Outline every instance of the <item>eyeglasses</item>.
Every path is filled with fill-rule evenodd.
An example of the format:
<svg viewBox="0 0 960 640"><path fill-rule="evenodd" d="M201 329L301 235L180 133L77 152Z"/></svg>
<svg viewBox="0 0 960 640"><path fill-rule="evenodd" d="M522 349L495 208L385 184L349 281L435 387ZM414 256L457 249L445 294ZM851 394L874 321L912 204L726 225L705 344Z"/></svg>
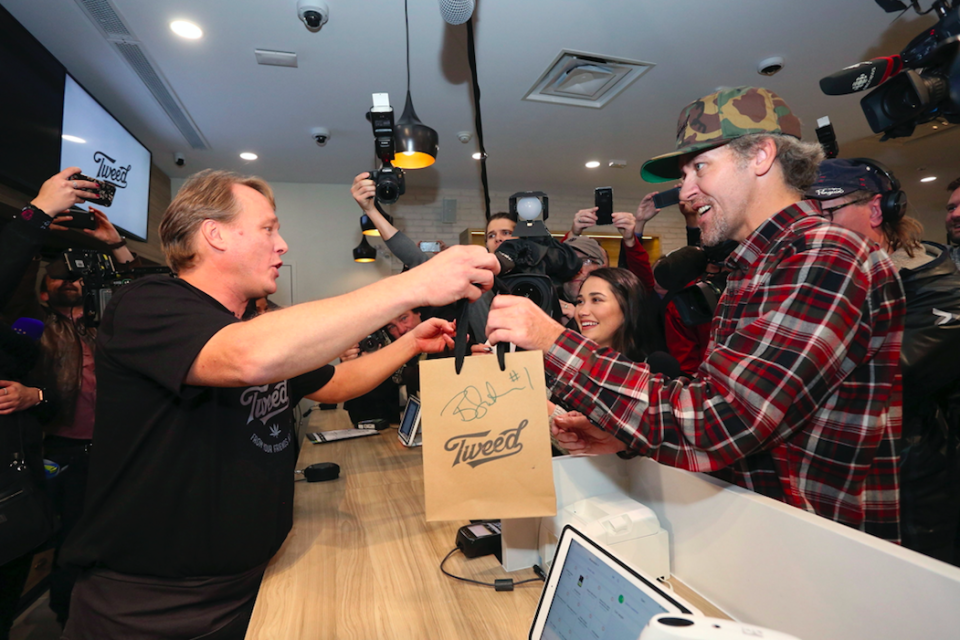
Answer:
<svg viewBox="0 0 960 640"><path fill-rule="evenodd" d="M593 265L598 267L603 266L603 262L599 260L591 258L582 258L582 265L584 266Z"/></svg>
<svg viewBox="0 0 960 640"><path fill-rule="evenodd" d="M822 208L822 214L827 220L832 222L836 212L843 208L866 203L873 199L873 196L853 200L850 202L827 208Z"/></svg>

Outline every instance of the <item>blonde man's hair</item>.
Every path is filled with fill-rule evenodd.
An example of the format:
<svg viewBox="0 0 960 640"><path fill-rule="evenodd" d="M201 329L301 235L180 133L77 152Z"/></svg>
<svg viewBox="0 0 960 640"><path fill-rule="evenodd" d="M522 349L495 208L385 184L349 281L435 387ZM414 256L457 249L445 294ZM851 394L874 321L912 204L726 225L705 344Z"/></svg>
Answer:
<svg viewBox="0 0 960 640"><path fill-rule="evenodd" d="M252 176L244 176L230 171L204 170L190 177L167 208L159 227L161 246L169 266L175 274L195 266L196 250L194 239L202 222L208 219L229 223L240 213L240 207L232 190L234 185L247 186L264 195L275 210L275 199L271 188L263 179Z"/></svg>
<svg viewBox="0 0 960 640"><path fill-rule="evenodd" d="M890 254L902 248L912 258L917 250L922 250L923 225L916 219L905 215L895 220L883 219L879 228L889 247ZM860 200L866 201L871 200L878 195L876 192L861 190L848 194L850 203Z"/></svg>

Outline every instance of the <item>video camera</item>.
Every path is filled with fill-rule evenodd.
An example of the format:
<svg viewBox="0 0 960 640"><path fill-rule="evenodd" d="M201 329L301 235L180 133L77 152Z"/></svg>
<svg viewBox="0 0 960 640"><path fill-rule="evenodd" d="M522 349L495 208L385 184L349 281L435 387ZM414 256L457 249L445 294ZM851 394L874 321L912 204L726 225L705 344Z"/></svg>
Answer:
<svg viewBox="0 0 960 640"><path fill-rule="evenodd" d="M821 90L828 95L844 95L880 86L861 100L861 106L868 122L875 133L883 132L882 142L891 138L911 136L918 125L940 117L951 123L960 123L960 3L956 0L935 0L929 9L921 11L918 0L910 0L909 6L900 0L875 0L887 12L907 11L911 6L920 16L933 11L939 16L938 24L915 37L900 54L858 63L820 80Z"/></svg>
<svg viewBox="0 0 960 640"><path fill-rule="evenodd" d="M374 93L373 98L373 105L367 116L372 125L375 142L375 152L381 163L381 168L370 172L370 179L376 183L376 201L388 204L395 203L405 192L405 184L404 173L401 168L393 166L396 148L393 109L390 107L388 93Z"/></svg>
<svg viewBox="0 0 960 640"><path fill-rule="evenodd" d="M565 263L561 254L565 251L573 252L552 237L542 221L549 217L549 198L544 192L537 191L517 192L509 197L509 212L517 216L517 224L512 237L500 245L495 254L502 268L496 279L498 289L504 293L528 298L555 319L560 319L561 313L556 286L576 273L579 263L572 273L557 273L556 269Z"/></svg>
<svg viewBox="0 0 960 640"><path fill-rule="evenodd" d="M152 274L170 273L169 268L160 266L133 268L120 274L116 269L111 256L98 251L87 249L68 249L60 255L65 264L70 279L83 279L84 288L83 321L86 327L97 327L100 323L103 311L111 299L113 291L139 277Z"/></svg>

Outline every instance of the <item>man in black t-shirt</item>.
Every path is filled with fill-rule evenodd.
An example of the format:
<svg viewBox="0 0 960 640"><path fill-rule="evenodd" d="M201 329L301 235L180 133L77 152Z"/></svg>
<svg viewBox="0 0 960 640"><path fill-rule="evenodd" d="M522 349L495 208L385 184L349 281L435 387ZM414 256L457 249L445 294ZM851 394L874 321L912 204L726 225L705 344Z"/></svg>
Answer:
<svg viewBox="0 0 960 640"><path fill-rule="evenodd" d="M291 526L295 453L292 409L302 397L333 404L368 391L417 353L439 351L452 344L452 323L430 319L377 353L334 367L324 365L361 338L412 307L446 305L462 297L474 299L491 286L498 262L479 247L455 247L416 269L336 298L297 305L240 322L248 301L273 293L286 244L280 236L272 192L262 180L206 170L187 181L166 212L159 228L163 248L176 279L160 276L141 279L117 291L104 314L98 337L96 446L92 455L86 512L63 550L64 561L85 568L75 588L65 638L243 638L265 565L279 548Z"/></svg>

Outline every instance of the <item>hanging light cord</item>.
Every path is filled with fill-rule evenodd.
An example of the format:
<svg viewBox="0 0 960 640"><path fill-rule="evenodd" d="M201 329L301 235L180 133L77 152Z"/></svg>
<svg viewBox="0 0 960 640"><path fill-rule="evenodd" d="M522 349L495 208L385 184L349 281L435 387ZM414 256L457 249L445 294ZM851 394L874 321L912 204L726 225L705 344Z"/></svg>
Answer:
<svg viewBox="0 0 960 640"><path fill-rule="evenodd" d="M405 21L406 29L406 54L407 76L407 92L409 95L410 89L410 52L409 29L408 1L404 0Z"/></svg>
<svg viewBox="0 0 960 640"><path fill-rule="evenodd" d="M475 118L475 127L480 151L481 173L481 180L484 192L485 208L485 218L489 221L491 213L490 208L490 197L486 165L486 157L483 134L480 104L480 89L478 83L478 78L473 27L473 16L466 22L468 54L469 64L471 72L474 102Z"/></svg>

